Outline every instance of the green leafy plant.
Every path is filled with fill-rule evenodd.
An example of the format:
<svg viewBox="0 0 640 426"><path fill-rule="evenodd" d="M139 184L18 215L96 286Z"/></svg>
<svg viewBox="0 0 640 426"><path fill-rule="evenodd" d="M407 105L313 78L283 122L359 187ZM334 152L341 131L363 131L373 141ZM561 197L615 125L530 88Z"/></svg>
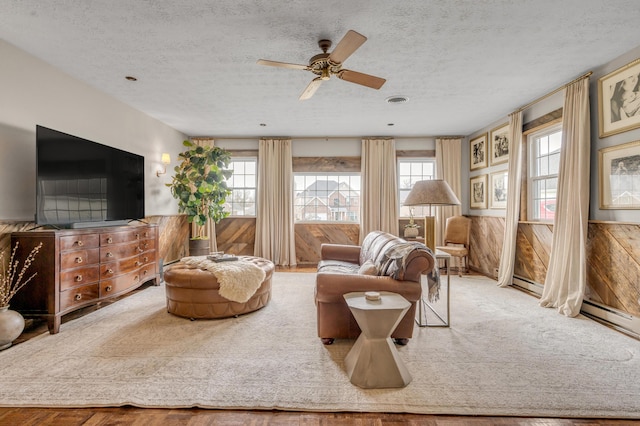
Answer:
<svg viewBox="0 0 640 426"><path fill-rule="evenodd" d="M216 223L228 216L223 207L226 199L231 193L225 181L232 176L232 170L228 169L231 159L230 153L222 148L213 146L199 146L190 141L186 140L182 143L188 149L177 156L183 161L174 169L175 173L171 183L166 184L171 190L172 196L178 200L179 211L186 214L189 222L197 225L198 233L194 238L204 239L203 229L208 217Z"/></svg>

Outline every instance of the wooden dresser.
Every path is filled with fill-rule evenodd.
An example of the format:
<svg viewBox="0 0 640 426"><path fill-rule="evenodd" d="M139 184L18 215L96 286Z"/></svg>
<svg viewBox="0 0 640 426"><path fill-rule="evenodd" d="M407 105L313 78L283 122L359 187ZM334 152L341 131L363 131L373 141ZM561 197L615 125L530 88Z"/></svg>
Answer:
<svg viewBox="0 0 640 426"><path fill-rule="evenodd" d="M59 332L62 316L76 310L128 292L151 280L159 285L158 248L158 230L156 225L133 225L127 226L81 229L47 230L11 233L12 248L19 242L17 257L21 266L33 247L42 242L42 247L25 276L26 277L37 271L36 277L16 294L11 302L11 307L26 317L43 317L47 319L50 334Z"/></svg>

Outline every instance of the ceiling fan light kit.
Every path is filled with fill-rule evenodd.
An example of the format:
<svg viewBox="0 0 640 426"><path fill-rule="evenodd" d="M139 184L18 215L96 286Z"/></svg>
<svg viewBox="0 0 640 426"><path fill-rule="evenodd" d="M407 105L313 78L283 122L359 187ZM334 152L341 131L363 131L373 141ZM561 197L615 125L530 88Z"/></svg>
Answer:
<svg viewBox="0 0 640 426"><path fill-rule="evenodd" d="M309 83L302 93L299 99L304 100L311 98L317 90L323 81L329 80L331 75L335 75L342 80L353 83L376 89L380 89L386 81L386 79L346 69L342 69L343 62L361 46L368 38L350 29L345 36L339 42L331 53L326 53L333 43L329 40L323 39L318 42L318 44L323 53L313 56L309 61L309 65L294 64L261 59L257 61L258 64L283 68L302 70L310 71L318 76Z"/></svg>

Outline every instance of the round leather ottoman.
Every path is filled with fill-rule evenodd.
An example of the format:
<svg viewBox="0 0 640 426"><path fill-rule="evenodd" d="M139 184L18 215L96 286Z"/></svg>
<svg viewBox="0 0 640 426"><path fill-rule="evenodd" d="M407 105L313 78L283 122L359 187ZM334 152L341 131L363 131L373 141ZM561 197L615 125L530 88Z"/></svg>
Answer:
<svg viewBox="0 0 640 426"><path fill-rule="evenodd" d="M265 270L265 278L261 285L252 297L244 303L234 302L219 295L219 284L214 273L180 262L170 267L164 274L167 304L167 311L172 314L186 318L197 319L227 318L255 311L265 306L271 298L271 281L274 270L274 264L266 259L250 256L239 256L240 260L251 262Z"/></svg>

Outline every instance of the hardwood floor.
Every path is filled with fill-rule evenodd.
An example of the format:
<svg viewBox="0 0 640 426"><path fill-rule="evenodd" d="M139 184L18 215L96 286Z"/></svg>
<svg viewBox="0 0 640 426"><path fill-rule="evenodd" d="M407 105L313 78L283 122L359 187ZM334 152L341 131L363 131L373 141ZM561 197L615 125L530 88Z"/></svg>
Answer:
<svg viewBox="0 0 640 426"><path fill-rule="evenodd" d="M172 409L124 407L94 408L32 408L0 407L0 426L16 425L25 426L57 425L64 426L160 425L164 426L179 425L260 425L269 426L284 425L327 426L356 425L360 426L403 425L455 426L460 425L487 426L493 425L540 426L555 426L640 425L640 420L539 418L519 417L494 417L404 414L388 413L330 413L266 411L211 410L193 408L189 409ZM46 322L29 320L27 329L13 344L19 344L47 331ZM78 311L62 319L63 323L114 302L113 301ZM287 268L278 267L277 271L304 272L315 272L315 265Z"/></svg>

